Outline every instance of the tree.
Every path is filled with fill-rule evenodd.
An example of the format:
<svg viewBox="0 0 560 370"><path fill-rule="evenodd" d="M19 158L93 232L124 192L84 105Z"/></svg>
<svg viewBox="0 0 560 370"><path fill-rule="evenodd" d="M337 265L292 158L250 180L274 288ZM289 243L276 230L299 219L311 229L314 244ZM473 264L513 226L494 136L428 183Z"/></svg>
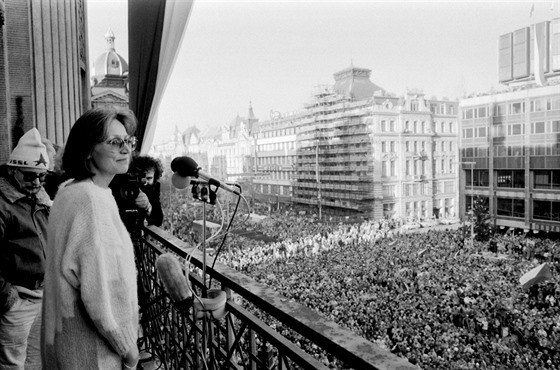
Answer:
<svg viewBox="0 0 560 370"><path fill-rule="evenodd" d="M473 199L473 203L470 214L470 220L474 225L475 240L482 242L485 242L492 238L495 232L495 227L493 224L491 215L489 213L488 198L477 196Z"/></svg>

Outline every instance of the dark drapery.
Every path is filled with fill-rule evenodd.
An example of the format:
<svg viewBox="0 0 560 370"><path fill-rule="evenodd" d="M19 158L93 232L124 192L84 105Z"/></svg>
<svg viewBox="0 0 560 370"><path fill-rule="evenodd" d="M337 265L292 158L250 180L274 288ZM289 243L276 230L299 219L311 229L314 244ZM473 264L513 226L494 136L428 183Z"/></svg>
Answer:
<svg viewBox="0 0 560 370"><path fill-rule="evenodd" d="M138 147L142 148L142 142L153 101L158 74L158 66L161 47L163 24L164 24L166 0L128 0L129 66L129 106L138 119L138 127L136 134L139 141Z"/></svg>

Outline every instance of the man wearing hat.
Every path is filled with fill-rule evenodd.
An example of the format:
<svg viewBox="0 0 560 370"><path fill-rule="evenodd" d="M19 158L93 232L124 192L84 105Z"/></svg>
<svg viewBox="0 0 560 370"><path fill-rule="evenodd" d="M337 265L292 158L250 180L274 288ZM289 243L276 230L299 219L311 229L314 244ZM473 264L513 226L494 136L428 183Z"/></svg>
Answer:
<svg viewBox="0 0 560 370"><path fill-rule="evenodd" d="M38 130L34 128L23 135L11 154L0 178L0 369L41 369L40 352L41 303L43 292L43 285L47 223L51 202L42 185L49 167L49 157Z"/></svg>

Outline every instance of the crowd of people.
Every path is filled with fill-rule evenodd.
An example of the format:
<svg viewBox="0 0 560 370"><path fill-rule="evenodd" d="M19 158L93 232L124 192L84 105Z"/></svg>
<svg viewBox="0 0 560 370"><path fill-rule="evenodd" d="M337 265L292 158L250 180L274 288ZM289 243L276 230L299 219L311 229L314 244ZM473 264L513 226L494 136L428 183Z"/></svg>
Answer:
<svg viewBox="0 0 560 370"><path fill-rule="evenodd" d="M357 224L331 224L311 221L294 213L275 213L260 223L248 225L244 231L229 235L226 250L218 259L270 286L288 298L296 300L363 337L425 369L560 369L560 250L558 242L546 238L538 239L511 232L494 236L495 250L490 251L492 242L469 242L469 227L419 233L403 232L401 222L393 220L367 221ZM542 263L547 263L552 272L553 279L523 290L518 281L523 274ZM181 224L188 224L189 214L184 195L175 193L168 196L169 202L164 208ZM328 354L317 352L317 356L334 368L341 366ZM247 238L247 232L258 232L270 238L272 242ZM275 322L276 329L288 337L298 336Z"/></svg>

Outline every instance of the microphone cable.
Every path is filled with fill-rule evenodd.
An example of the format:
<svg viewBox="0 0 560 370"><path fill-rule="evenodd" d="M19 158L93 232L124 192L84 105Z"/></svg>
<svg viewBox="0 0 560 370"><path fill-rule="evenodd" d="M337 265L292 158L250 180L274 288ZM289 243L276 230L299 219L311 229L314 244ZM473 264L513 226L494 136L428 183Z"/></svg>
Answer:
<svg viewBox="0 0 560 370"><path fill-rule="evenodd" d="M236 205L232 214L220 245L216 251L216 253L213 262L211 266L211 267L213 271L216 262L225 244L225 241L238 210L241 199L240 195L237 200ZM212 280L213 277L211 275L209 282L209 287L211 286Z"/></svg>

